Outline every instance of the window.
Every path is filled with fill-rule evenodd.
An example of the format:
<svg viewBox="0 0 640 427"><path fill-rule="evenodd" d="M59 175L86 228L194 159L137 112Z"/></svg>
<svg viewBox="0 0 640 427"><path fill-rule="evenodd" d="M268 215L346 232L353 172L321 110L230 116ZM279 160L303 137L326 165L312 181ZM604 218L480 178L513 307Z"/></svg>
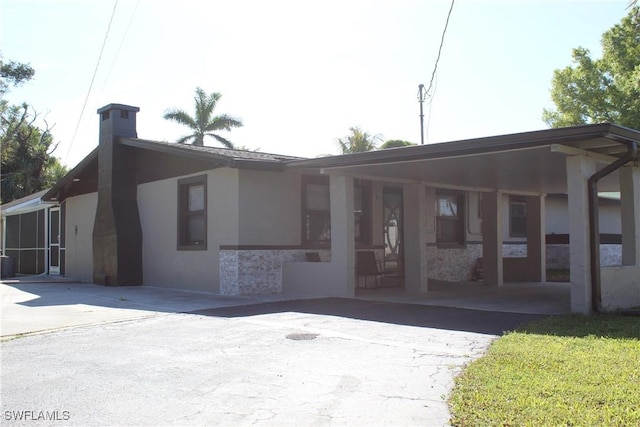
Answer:
<svg viewBox="0 0 640 427"><path fill-rule="evenodd" d="M329 178L325 176L304 176L302 183L303 187L302 204L302 233L304 244L314 246L331 244L331 224ZM354 184L354 226L355 242L366 245L371 243L371 181L355 179Z"/></svg>
<svg viewBox="0 0 640 427"><path fill-rule="evenodd" d="M207 204L206 175L182 179L178 181L178 250L206 250L207 220Z"/></svg>
<svg viewBox="0 0 640 427"><path fill-rule="evenodd" d="M521 196L509 196L509 233L510 237L527 237L527 221L526 223L527 209L526 198Z"/></svg>
<svg viewBox="0 0 640 427"><path fill-rule="evenodd" d="M305 242L310 245L318 245L329 244L331 236L329 182L328 177L319 177L303 176L303 219L302 223L303 227L303 238Z"/></svg>
<svg viewBox="0 0 640 427"><path fill-rule="evenodd" d="M436 241L440 244L464 244L465 240L464 216L464 197L463 193L448 191L436 191Z"/></svg>

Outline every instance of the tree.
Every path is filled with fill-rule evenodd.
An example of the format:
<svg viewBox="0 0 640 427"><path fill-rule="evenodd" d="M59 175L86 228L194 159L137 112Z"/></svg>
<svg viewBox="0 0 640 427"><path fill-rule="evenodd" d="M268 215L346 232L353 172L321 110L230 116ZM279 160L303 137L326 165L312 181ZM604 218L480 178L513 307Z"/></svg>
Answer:
<svg viewBox="0 0 640 427"><path fill-rule="evenodd" d="M216 92L209 94L205 93L204 90L198 87L195 92L195 115L192 117L183 110L173 108L166 111L163 117L168 120L174 121L188 127L192 133L179 139L177 143L183 144L193 139L193 145L204 146L204 137L209 136L214 138L228 148L235 148L231 142L214 132L222 130L230 131L233 128L243 126L242 122L238 119L225 114L213 116L213 111L222 95Z"/></svg>
<svg viewBox="0 0 640 427"><path fill-rule="evenodd" d="M0 142L2 148L1 157L1 198L3 204L50 187L66 173L66 169L52 154L58 144L53 144L53 138L48 125L45 120L45 129L40 129L35 123L38 115L29 113L29 105L25 103L19 106L6 106L2 108Z"/></svg>
<svg viewBox="0 0 640 427"><path fill-rule="evenodd" d="M602 41L602 58L593 60L588 49L580 47L573 50L573 66L554 71L551 94L556 110L543 110L543 120L552 127L559 127L591 123L610 122L640 130L640 11L638 6L633 6L621 22L603 34Z"/></svg>
<svg viewBox="0 0 640 427"><path fill-rule="evenodd" d="M376 149L376 141L383 139L378 135L373 136L363 131L358 127L350 127L350 134L343 138L338 139L338 144L342 150L342 154L354 153L371 151Z"/></svg>
<svg viewBox="0 0 640 427"><path fill-rule="evenodd" d="M20 63L13 61L4 61L0 56L0 95L4 95L8 90L9 85L18 86L23 83L32 79L35 72L31 66L27 64Z"/></svg>
<svg viewBox="0 0 640 427"><path fill-rule="evenodd" d="M403 147L408 146L412 146L417 145L411 142L402 140L388 140L378 148L381 149L385 149Z"/></svg>

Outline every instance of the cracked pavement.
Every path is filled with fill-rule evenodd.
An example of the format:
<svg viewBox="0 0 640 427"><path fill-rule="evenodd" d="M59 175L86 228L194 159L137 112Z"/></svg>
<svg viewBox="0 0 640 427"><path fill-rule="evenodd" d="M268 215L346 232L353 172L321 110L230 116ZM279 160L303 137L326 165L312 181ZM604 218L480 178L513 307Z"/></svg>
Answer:
<svg viewBox="0 0 640 427"><path fill-rule="evenodd" d="M539 316L494 313L448 308L330 298L313 300L269 302L228 307L228 297L223 306L186 313L154 310L125 320L97 322L2 341L1 368L2 425L43 425L57 422L18 421L14 415L23 411L69 411L64 425L356 425L401 425L446 426L450 415L445 400L462 365L481 355L501 330L510 329ZM306 334L303 339L292 339L293 334Z"/></svg>

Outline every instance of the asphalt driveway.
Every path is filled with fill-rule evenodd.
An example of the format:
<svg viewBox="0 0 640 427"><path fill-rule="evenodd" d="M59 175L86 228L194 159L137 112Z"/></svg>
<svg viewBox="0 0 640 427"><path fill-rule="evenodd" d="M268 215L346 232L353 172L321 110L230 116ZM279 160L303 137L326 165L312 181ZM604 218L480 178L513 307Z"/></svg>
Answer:
<svg viewBox="0 0 640 427"><path fill-rule="evenodd" d="M158 290L151 288L103 288L90 285L40 284L39 291L26 285L2 285L2 424L23 425L432 425L446 425L449 415L446 402L454 377L465 363L481 355L498 334L541 316L334 298L284 301L260 300ZM39 313L54 317L53 310L62 315L73 311L98 314L40 333L18 336L3 333L20 317L29 316L40 327ZM10 317L5 317L6 306L14 306Z"/></svg>

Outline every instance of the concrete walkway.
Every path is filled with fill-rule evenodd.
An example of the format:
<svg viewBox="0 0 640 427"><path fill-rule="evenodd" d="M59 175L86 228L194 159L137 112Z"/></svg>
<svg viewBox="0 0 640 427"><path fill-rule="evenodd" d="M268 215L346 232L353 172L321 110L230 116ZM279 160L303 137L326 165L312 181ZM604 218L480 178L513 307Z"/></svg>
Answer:
<svg viewBox="0 0 640 427"><path fill-rule="evenodd" d="M0 285L2 348L1 395L3 420L9 424L32 425L35 418L55 416L62 419L60 425L403 425L447 426L449 415L446 399L455 377L464 364L483 354L496 335L542 316L392 302L335 298L301 299L288 295L249 297L225 297L211 294L161 289L146 286L112 288L65 281L46 283L34 279Z"/></svg>

